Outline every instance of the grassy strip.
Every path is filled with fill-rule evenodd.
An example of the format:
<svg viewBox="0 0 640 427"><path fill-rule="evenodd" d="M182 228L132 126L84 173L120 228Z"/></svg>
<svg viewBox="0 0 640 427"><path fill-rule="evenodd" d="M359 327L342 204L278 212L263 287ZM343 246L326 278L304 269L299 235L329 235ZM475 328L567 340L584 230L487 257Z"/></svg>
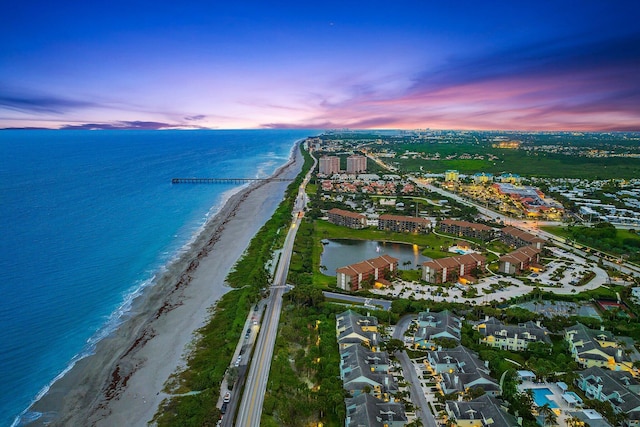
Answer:
<svg viewBox="0 0 640 427"><path fill-rule="evenodd" d="M283 200L272 216L252 239L247 250L227 278L227 282L238 289L225 294L211 311L212 315L208 324L198 331L198 338L193 342L186 369L173 375L165 385L165 392L179 394L197 390L200 393L186 396L175 396L163 401L152 421L160 427L169 426L214 426L220 414L215 404L220 393L220 386L238 341L241 337L245 320L252 304L259 299L260 289L269 286L270 277L265 265L271 258L280 229L287 226L291 219L291 213L297 192L305 173L309 170L313 162L309 155L301 149L305 160L302 171L288 187Z"/></svg>

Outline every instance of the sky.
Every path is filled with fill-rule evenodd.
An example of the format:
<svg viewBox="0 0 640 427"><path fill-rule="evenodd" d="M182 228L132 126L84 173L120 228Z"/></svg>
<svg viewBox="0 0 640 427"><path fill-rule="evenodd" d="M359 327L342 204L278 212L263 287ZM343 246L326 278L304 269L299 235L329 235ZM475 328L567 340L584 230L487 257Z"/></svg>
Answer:
<svg viewBox="0 0 640 427"><path fill-rule="evenodd" d="M640 2L611 0L461 1L404 0L386 1L241 1L91 1L15 1L0 14L0 128L119 129L209 128L214 129L290 128L549 130L601 131L640 131Z"/></svg>

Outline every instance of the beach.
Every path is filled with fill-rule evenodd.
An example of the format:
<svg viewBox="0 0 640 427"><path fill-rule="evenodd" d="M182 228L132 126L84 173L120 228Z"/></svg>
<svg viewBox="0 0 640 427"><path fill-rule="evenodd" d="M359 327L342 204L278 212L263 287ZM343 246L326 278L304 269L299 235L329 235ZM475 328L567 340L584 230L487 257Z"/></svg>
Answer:
<svg viewBox="0 0 640 427"><path fill-rule="evenodd" d="M47 393L28 410L44 414L30 425L48 425L145 426L151 420L159 405L168 396L161 391L169 376L185 364L185 356L196 331L205 324L209 317L209 309L230 289L225 283L225 278L248 245L251 239L279 205L289 181L259 181L233 195L213 218L207 223L198 237L134 302L130 315L115 332L98 343L94 354L78 361L74 367L51 386ZM289 162L271 176L280 178L295 178L301 169L303 161L296 143Z"/></svg>

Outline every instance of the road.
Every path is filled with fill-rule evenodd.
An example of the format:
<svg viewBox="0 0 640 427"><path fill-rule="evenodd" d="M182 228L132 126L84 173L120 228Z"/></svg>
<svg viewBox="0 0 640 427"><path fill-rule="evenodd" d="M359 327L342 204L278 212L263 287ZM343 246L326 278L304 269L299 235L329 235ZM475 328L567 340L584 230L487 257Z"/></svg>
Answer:
<svg viewBox="0 0 640 427"><path fill-rule="evenodd" d="M351 303L355 303L362 304L366 306L374 306L381 307L385 310L390 310L392 301L380 299L375 299L343 294L330 292L322 292L326 298L334 299Z"/></svg>
<svg viewBox="0 0 640 427"><path fill-rule="evenodd" d="M299 227L307 200L305 190L310 177L309 172L300 187L293 211L293 220L287 234L275 274L262 325L246 380L243 396L240 405L235 425L246 427L259 427L264 400L277 332L282 303L282 296L285 291L288 270L296 234Z"/></svg>
<svg viewBox="0 0 640 427"><path fill-rule="evenodd" d="M589 253L579 250L571 244L567 244L565 239L539 229L538 227L546 225L555 226L562 225L563 222L551 221L522 220L509 217L466 199L463 198L456 194L432 185L423 183L415 179L411 180L419 186L453 199L461 203L477 208L479 212L487 218L496 221L501 221L505 224L511 225L527 231L537 236L546 238L553 241L556 245L565 249L571 250L584 258L598 262L600 261L606 266L636 277L640 277L640 268L632 264L624 262L619 264L607 260L603 257L594 256L593 253L601 251L593 248L588 249L593 252ZM588 247L581 245L584 249Z"/></svg>
<svg viewBox="0 0 640 427"><path fill-rule="evenodd" d="M427 401L421 386L420 380L414 367L413 363L410 359L406 351L396 351L394 354L402 365L403 373L405 380L411 385L411 402L419 409L417 413L422 422L425 427L439 427L430 409ZM415 316L405 316L397 323L392 337L404 341L404 333Z"/></svg>

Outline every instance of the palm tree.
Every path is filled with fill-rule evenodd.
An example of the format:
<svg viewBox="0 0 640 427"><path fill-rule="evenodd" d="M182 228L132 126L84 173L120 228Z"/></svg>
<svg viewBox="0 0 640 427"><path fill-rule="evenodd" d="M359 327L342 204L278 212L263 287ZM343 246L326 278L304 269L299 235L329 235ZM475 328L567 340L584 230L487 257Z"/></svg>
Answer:
<svg viewBox="0 0 640 427"><path fill-rule="evenodd" d="M544 426L551 425L555 425L557 422L557 416L553 410L549 405L549 403L545 403L543 406L539 407L539 411L538 409L539 414L543 417Z"/></svg>
<svg viewBox="0 0 640 427"><path fill-rule="evenodd" d="M575 416L571 416L571 417L567 419L567 425L570 427L578 427L582 425L584 425L583 421L579 418Z"/></svg>

